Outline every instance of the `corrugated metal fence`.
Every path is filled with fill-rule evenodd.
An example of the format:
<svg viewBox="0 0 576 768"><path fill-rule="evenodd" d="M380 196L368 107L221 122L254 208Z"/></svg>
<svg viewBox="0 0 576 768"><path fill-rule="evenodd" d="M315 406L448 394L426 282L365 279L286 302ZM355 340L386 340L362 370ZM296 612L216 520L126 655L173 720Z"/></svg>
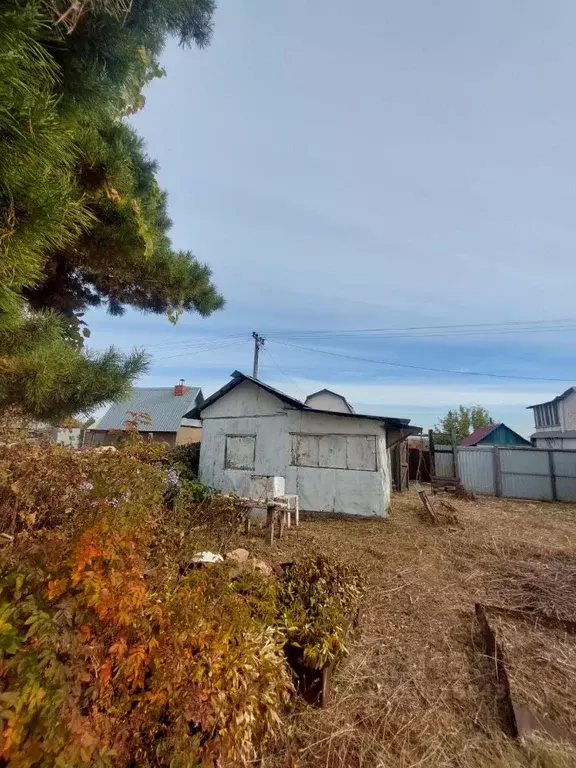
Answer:
<svg viewBox="0 0 576 768"><path fill-rule="evenodd" d="M576 502L576 450L554 450L517 447L484 446L470 447L435 446L434 454L436 466L435 475L442 477L457 477L465 488L478 493L506 497L540 500Z"/></svg>

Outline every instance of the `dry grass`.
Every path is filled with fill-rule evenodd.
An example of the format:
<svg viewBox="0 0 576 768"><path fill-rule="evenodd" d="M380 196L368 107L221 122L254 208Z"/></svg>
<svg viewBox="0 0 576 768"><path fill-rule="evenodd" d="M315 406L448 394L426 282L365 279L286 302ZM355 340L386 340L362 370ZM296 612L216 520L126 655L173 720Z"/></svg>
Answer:
<svg viewBox="0 0 576 768"><path fill-rule="evenodd" d="M335 674L333 696L323 711L301 705L291 719L289 737L263 758L263 765L273 768L413 768L424 766L567 768L576 765L576 751L538 741L519 745L506 736L502 710L473 616L474 601L494 603L509 607L538 609L565 618L576 618L576 506L488 499L454 502L460 526L433 526L422 521L420 499L412 492L394 498L390 520L310 518L270 550L256 536L242 543L277 563L313 549L333 552L361 563L368 573L370 584L358 634L352 639L350 653ZM498 618L510 646L511 680L525 701L574 728L576 637L556 637Z"/></svg>
<svg viewBox="0 0 576 768"><path fill-rule="evenodd" d="M576 732L576 638L554 629L540 627L529 621L512 620L504 616L489 617L493 630L497 632L506 651L506 665L514 698L534 712L539 712L569 731Z"/></svg>

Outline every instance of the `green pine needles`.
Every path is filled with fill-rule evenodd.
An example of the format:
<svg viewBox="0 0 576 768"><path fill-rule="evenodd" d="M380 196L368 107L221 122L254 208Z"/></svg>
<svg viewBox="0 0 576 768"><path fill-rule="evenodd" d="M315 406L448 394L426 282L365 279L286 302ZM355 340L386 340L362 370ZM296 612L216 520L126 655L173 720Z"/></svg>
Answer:
<svg viewBox="0 0 576 768"><path fill-rule="evenodd" d="M0 275L0 369L3 379L14 375L14 381L0 381L0 409L7 403L19 406L39 418L58 417L71 408L89 409L96 403L117 396L145 366L144 355L125 357L111 351L102 357L84 353L79 342L82 313L89 307L101 306L118 315L128 306L176 318L183 312L196 312L205 317L223 306L223 299L212 283L210 267L199 262L190 251L173 251L168 234L171 224L166 208L166 194L158 187L155 163L147 156L142 142L124 118L143 106L142 87L153 78L163 75L158 59L168 36L176 36L181 44L204 46L210 41L213 0L5 0L0 11ZM33 387L40 394L32 399L18 396L23 375L34 377L32 350L43 358L42 377ZM6 344L12 333L30 339L27 347ZM91 387L81 386L82 377L90 373ZM50 369L50 359L58 362L60 372Z"/></svg>

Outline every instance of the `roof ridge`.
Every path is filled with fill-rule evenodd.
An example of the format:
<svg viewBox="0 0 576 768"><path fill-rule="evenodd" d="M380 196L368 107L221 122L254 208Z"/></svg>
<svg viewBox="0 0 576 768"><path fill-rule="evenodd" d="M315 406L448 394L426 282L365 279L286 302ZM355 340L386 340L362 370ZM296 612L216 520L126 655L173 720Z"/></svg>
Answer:
<svg viewBox="0 0 576 768"><path fill-rule="evenodd" d="M288 395L258 379L235 370L232 374L230 380L218 390L206 399L199 405L184 414L184 418L198 418L201 412L244 381L249 381L264 389L285 403L303 411L314 413L320 413L338 417L371 419L389 423L392 427L401 428L408 427L410 419L382 416L334 411L314 408ZM410 429L422 429L418 427L410 427Z"/></svg>

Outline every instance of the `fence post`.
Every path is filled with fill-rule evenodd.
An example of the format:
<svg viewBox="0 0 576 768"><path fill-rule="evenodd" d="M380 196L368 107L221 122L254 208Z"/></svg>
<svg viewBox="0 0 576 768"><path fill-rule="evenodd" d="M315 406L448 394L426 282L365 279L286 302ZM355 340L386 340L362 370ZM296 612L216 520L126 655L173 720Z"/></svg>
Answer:
<svg viewBox="0 0 576 768"><path fill-rule="evenodd" d="M502 497L502 483L501 462L500 451L499 447L495 445L493 448L493 460L494 482L495 495L498 497Z"/></svg>
<svg viewBox="0 0 576 768"><path fill-rule="evenodd" d="M436 476L435 450L434 439L434 434L431 428L428 433L429 441L429 450L430 472L430 477L431 481L434 476Z"/></svg>
<svg viewBox="0 0 576 768"><path fill-rule="evenodd" d="M548 450L549 469L551 485L552 499L553 501L557 501L557 487L555 470L554 463L553 452L552 450Z"/></svg>
<svg viewBox="0 0 576 768"><path fill-rule="evenodd" d="M453 463L454 475L456 482L459 482L459 477L458 454L458 449L456 444L452 444L452 457Z"/></svg>

